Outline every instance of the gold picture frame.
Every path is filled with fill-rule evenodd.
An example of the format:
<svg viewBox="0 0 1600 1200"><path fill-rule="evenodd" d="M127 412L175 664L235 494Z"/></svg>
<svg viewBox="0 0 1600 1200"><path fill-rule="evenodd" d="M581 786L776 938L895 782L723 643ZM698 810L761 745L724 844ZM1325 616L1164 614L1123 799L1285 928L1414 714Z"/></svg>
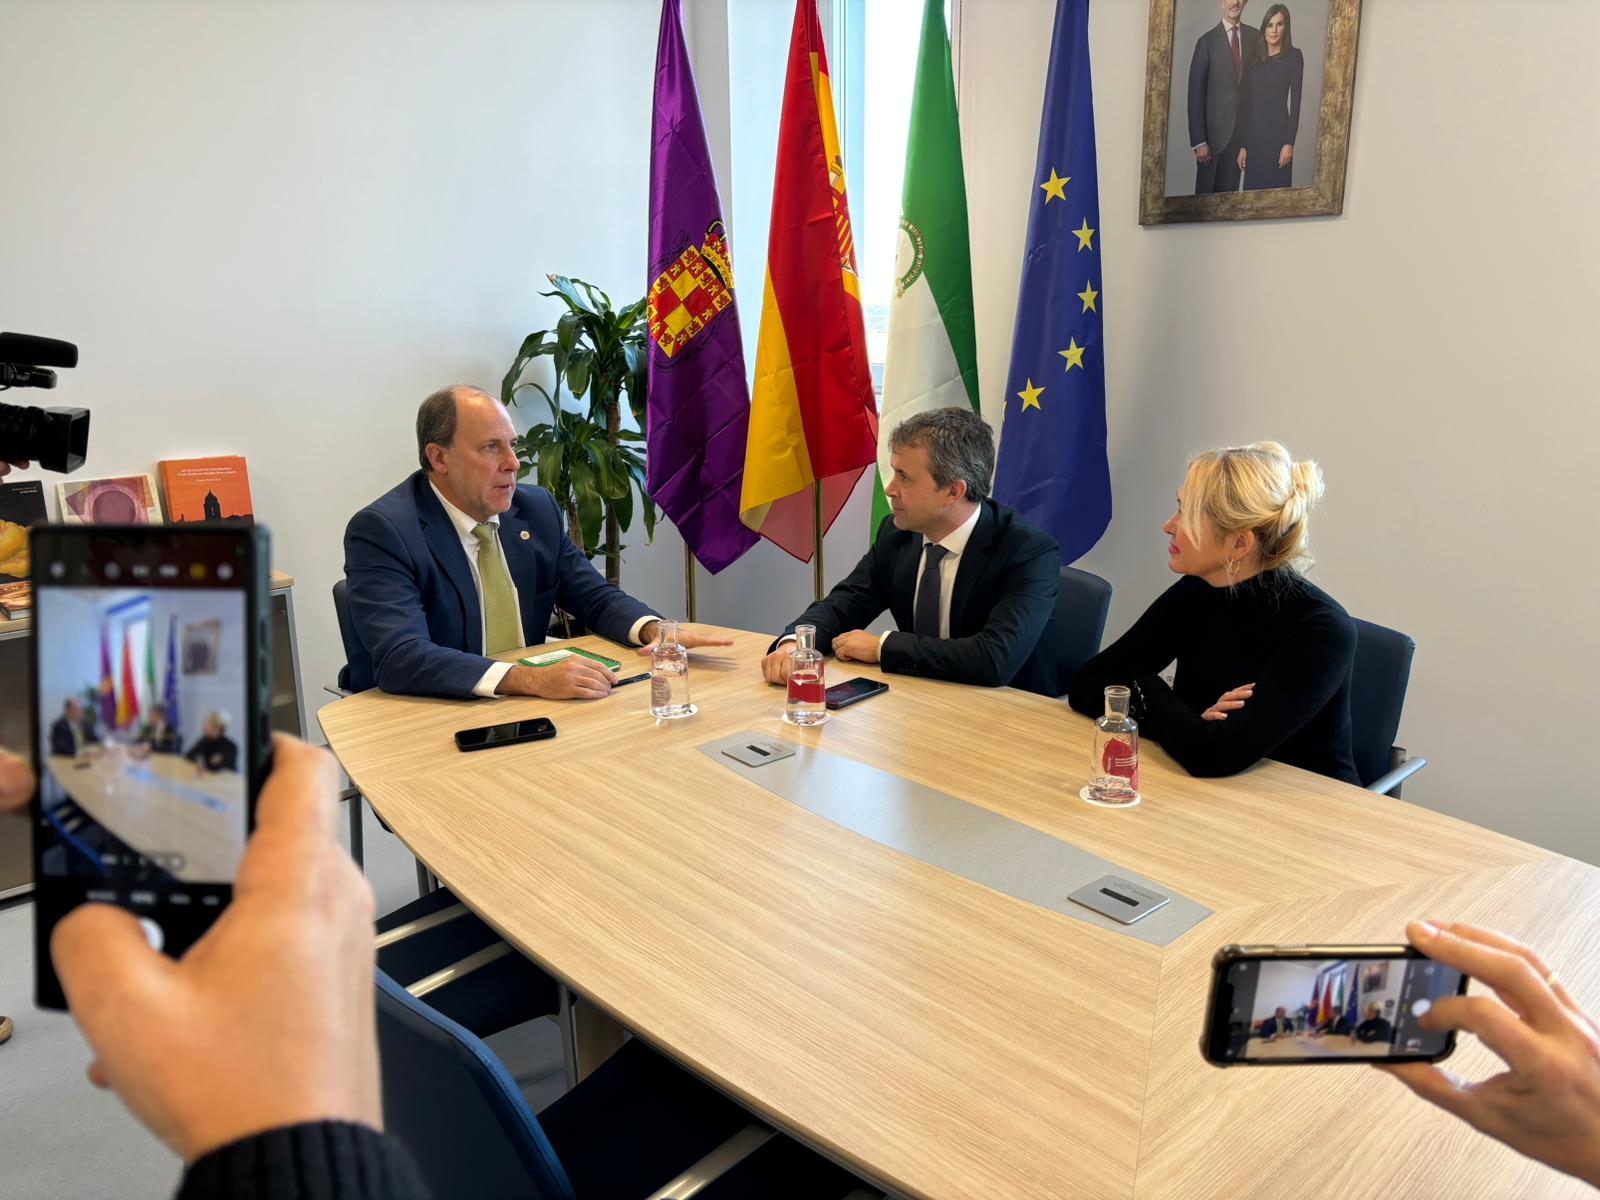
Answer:
<svg viewBox="0 0 1600 1200"><path fill-rule="evenodd" d="M1362 0L1326 0L1327 18L1321 73L1322 80L1315 132L1315 173L1309 186L1294 185L1201 194L1169 194L1169 172L1176 181L1169 137L1174 71L1174 37L1179 2L1185 6L1185 22L1192 25L1192 6L1208 4L1221 25L1220 5L1211 0L1150 0L1139 219L1140 225L1336 215L1342 213ZM1244 19L1248 23L1251 8L1266 12L1267 4L1247 4ZM1180 57L1186 62L1196 47L1179 45ZM1321 8L1321 0L1304 0L1301 7Z"/></svg>

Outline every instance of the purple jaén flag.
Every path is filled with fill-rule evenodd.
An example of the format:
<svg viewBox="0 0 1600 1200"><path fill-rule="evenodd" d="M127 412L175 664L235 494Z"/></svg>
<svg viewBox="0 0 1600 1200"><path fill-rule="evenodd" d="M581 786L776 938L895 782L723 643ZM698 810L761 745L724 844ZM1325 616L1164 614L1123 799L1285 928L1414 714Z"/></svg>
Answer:
<svg viewBox="0 0 1600 1200"><path fill-rule="evenodd" d="M760 539L740 521L740 500L750 404L735 297L730 250L691 65L682 34L679 0L663 0L654 98L649 230L647 484L651 496L677 528L697 560L713 575L735 561Z"/></svg>

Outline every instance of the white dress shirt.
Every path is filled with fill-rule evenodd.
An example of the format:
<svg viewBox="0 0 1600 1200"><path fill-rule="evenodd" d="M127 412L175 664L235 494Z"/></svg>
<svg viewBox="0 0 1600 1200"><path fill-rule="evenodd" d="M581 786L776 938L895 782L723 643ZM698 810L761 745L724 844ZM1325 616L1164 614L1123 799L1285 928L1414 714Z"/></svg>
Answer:
<svg viewBox="0 0 1600 1200"><path fill-rule="evenodd" d="M947 551L937 566L940 573L939 604L939 636L944 639L950 638L950 620L953 592L961 557L982 511L980 503L962 524L942 539L932 542L925 540L913 589L913 623L916 619L914 607L927 561L926 547L930 544L938 545ZM886 633L880 637L880 656L883 643L890 634Z"/></svg>
<svg viewBox="0 0 1600 1200"><path fill-rule="evenodd" d="M457 531L466 555L479 603L480 617L480 646L486 643L486 619L484 615L483 588L478 565L479 542L473 530L479 522L451 503L430 479L429 484ZM516 662L494 662L474 686L474 695L485 698L495 698L498 685ZM542 630L538 639L529 639L522 627L518 591L502 546L499 558L511 589L517 623L519 645L539 645L547 640ZM653 614L638 619L630 630L630 640L636 645L642 644L640 633L646 624L661 619ZM488 517L488 523L494 526L498 537L499 515Z"/></svg>

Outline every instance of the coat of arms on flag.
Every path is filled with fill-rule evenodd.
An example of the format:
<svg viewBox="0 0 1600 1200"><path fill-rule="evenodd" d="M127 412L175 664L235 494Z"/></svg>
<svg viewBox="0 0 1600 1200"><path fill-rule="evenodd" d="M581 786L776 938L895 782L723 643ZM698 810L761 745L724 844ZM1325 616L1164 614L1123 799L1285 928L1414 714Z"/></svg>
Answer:
<svg viewBox="0 0 1600 1200"><path fill-rule="evenodd" d="M718 219L708 226L702 246L688 245L652 283L649 295L649 332L665 355L671 358L733 303L733 282L726 230Z"/></svg>

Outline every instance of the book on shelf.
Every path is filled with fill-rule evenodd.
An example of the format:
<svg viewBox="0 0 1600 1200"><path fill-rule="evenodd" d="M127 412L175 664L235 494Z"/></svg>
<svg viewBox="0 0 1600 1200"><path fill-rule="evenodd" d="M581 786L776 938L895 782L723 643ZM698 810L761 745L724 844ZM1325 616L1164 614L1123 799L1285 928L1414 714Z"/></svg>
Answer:
<svg viewBox="0 0 1600 1200"><path fill-rule="evenodd" d="M246 461L242 456L214 456L197 458L161 460L158 467L169 523L236 522L253 523L253 510Z"/></svg>
<svg viewBox="0 0 1600 1200"><path fill-rule="evenodd" d="M24 580L11 582L0 583L0 612L6 619L30 615L32 606L31 595L31 581Z"/></svg>
<svg viewBox="0 0 1600 1200"><path fill-rule="evenodd" d="M0 585L27 580L31 574L28 527L47 522L44 486L40 481L0 483Z"/></svg>
<svg viewBox="0 0 1600 1200"><path fill-rule="evenodd" d="M99 524L146 525L162 523L162 514L154 478L147 474L60 481L56 485L61 520L68 524Z"/></svg>

